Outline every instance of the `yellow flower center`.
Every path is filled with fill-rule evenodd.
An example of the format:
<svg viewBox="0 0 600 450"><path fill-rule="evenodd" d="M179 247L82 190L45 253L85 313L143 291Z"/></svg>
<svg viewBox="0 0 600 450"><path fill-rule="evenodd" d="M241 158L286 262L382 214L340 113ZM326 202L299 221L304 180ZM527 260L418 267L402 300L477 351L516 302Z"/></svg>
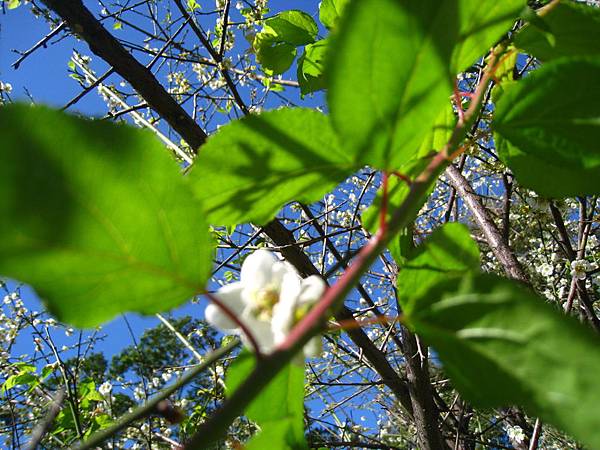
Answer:
<svg viewBox="0 0 600 450"><path fill-rule="evenodd" d="M266 289L261 289L254 293L253 298L253 303L255 316L260 320L267 321L272 318L272 311L274 306L279 300L279 293L276 289L270 288L264 288Z"/></svg>

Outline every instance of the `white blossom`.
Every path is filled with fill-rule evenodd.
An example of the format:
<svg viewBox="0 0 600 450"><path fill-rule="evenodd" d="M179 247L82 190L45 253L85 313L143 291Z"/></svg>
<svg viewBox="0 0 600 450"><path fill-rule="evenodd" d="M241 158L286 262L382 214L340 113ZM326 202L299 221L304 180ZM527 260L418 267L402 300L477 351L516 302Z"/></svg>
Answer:
<svg viewBox="0 0 600 450"><path fill-rule="evenodd" d="M515 427L508 427L507 430L507 435L510 441L514 444L519 444L523 443L525 439L525 435L521 427L517 426L513 426Z"/></svg>
<svg viewBox="0 0 600 450"><path fill-rule="evenodd" d="M5 83L0 81L0 92L11 93L12 89L12 85L9 83Z"/></svg>
<svg viewBox="0 0 600 450"><path fill-rule="evenodd" d="M547 277L551 276L553 273L553 267L550 263L545 263L538 267L538 271L542 276Z"/></svg>
<svg viewBox="0 0 600 450"><path fill-rule="evenodd" d="M112 384L108 381L107 381L103 383L102 383L98 389L101 395L105 396L109 395L113 388Z"/></svg>
<svg viewBox="0 0 600 450"><path fill-rule="evenodd" d="M586 272L591 269L588 261L581 259L571 261L571 275L575 277L580 280L585 279L587 275Z"/></svg>
<svg viewBox="0 0 600 450"><path fill-rule="evenodd" d="M326 287L324 281L319 276L311 276L303 280L289 263L278 260L272 252L260 249L247 257L241 268L240 281L223 286L213 295L224 304L244 323L259 345L261 351L267 353L283 342L291 329L322 295ZM246 346L250 344L247 338L234 322L216 304L210 304L205 311L206 320L212 325L222 330L240 335ZM316 337L304 347L305 356L314 356L320 352L320 338Z"/></svg>

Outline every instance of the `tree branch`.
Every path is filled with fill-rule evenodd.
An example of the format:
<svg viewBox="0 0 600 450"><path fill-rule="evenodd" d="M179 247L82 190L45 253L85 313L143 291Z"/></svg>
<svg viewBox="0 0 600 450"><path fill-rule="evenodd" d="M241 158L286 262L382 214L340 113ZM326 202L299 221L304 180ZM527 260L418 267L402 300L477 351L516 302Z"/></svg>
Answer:
<svg viewBox="0 0 600 450"><path fill-rule="evenodd" d="M190 146L194 152L203 144L207 136L201 127L197 125L191 117L175 100L156 79L150 70L136 60L131 54L126 51L116 38L109 33L83 4L81 0L42 0L46 5L64 20L72 31L87 42L92 52L106 61L145 99L149 106L165 119L169 124Z"/></svg>

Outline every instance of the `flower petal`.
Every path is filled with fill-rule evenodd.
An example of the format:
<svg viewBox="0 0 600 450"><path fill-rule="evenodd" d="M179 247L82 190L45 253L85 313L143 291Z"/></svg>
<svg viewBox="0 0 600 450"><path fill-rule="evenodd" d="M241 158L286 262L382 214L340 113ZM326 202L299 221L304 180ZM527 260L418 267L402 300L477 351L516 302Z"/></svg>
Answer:
<svg viewBox="0 0 600 450"><path fill-rule="evenodd" d="M259 249L247 257L242 265L241 270L240 279L245 288L253 291L265 288L267 286L271 283L273 265L279 261L273 253L263 249Z"/></svg>
<svg viewBox="0 0 600 450"><path fill-rule="evenodd" d="M273 306L273 313L271 325L276 345L280 344L286 337L294 323L295 313L298 302L298 298L301 292L301 280L296 273L288 273L283 277L279 301Z"/></svg>
<svg viewBox="0 0 600 450"><path fill-rule="evenodd" d="M236 315L241 316L244 308L244 305L241 296L243 289L242 283L237 282L222 287L215 293L213 295L232 311ZM231 330L237 328L237 324L233 321L215 304L210 303L205 310L205 318L210 325L223 330Z"/></svg>
<svg viewBox="0 0 600 450"><path fill-rule="evenodd" d="M284 282L284 278L287 276L294 276L298 279L301 279L297 271L292 265L285 261L278 261L272 268L271 280L271 284L278 289L282 289Z"/></svg>
<svg viewBox="0 0 600 450"><path fill-rule="evenodd" d="M302 279L301 292L299 298L299 304L315 303L321 298L327 286L324 280L320 277L316 275L312 275L303 280Z"/></svg>
<svg viewBox="0 0 600 450"><path fill-rule="evenodd" d="M258 320L252 316L244 314L242 318L243 323L245 324L258 344L262 353L269 353L274 349L275 343L273 333L269 322L262 321ZM240 329L238 334L239 334L245 346L252 349L250 341L245 334Z"/></svg>

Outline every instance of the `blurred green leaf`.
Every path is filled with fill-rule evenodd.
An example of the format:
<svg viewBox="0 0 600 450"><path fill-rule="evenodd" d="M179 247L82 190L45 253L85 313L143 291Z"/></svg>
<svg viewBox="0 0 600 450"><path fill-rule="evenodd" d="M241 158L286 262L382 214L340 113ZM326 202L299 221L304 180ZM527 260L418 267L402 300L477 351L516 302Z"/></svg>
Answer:
<svg viewBox="0 0 600 450"><path fill-rule="evenodd" d="M260 394L252 402L245 411L247 417L258 424L262 430L245 445L248 450L260 450L266 448L271 448L285 450L301 450L308 448L304 436L304 366L292 363L285 366ZM226 384L228 392L232 393L243 382L253 369L255 364L255 357L248 352L242 352L231 365L228 370Z"/></svg>
<svg viewBox="0 0 600 450"><path fill-rule="evenodd" d="M514 40L515 45L544 62L557 58L566 57L600 55L600 9L580 3L570 2L561 2L543 8L538 12L543 13L548 10L546 14L524 27L516 36ZM540 20L544 26L538 25Z"/></svg>
<svg viewBox="0 0 600 450"><path fill-rule="evenodd" d="M21 1L19 0L5 0L6 3L9 10L15 9L19 7L21 3Z"/></svg>
<svg viewBox="0 0 600 450"><path fill-rule="evenodd" d="M203 290L211 270L213 249L200 203L194 199L176 164L163 147L150 133L104 121L86 120L45 108L15 104L0 108L0 131L3 141L0 157L0 201L4 214L0 227L0 274L31 284L50 309L60 320L79 326L95 326L125 311L153 313L177 306Z"/></svg>

